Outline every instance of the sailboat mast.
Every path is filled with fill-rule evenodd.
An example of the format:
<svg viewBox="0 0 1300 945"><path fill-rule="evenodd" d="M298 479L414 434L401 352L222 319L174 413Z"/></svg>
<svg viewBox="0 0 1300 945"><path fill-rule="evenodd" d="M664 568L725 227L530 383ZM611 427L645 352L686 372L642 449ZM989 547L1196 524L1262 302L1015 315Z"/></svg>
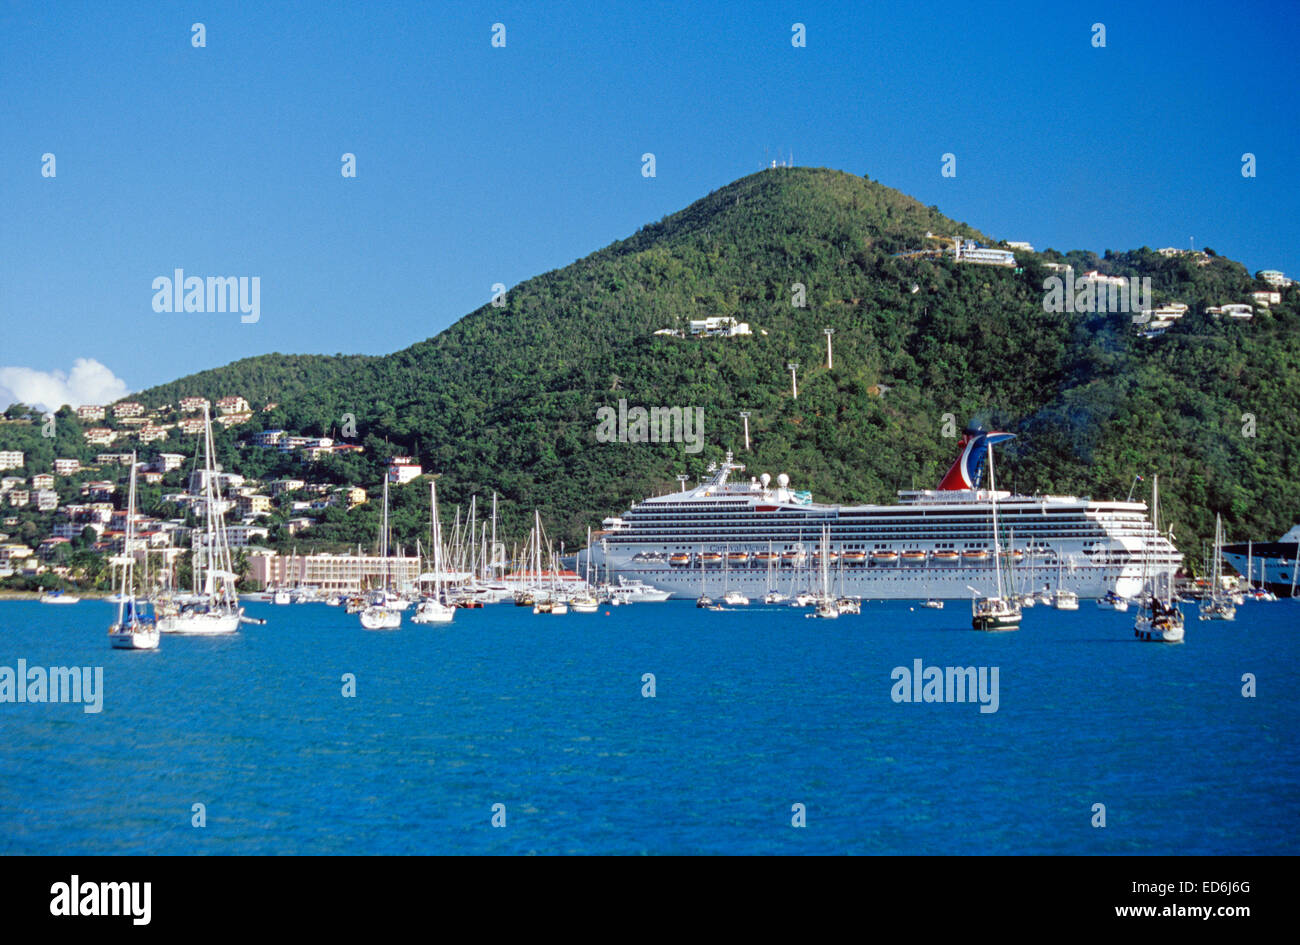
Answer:
<svg viewBox="0 0 1300 945"><path fill-rule="evenodd" d="M998 526L996 492L992 446L986 443L986 450L989 468L990 492L992 515L996 586L996 596L1000 598L1004 597L1002 578L1000 548Z"/></svg>

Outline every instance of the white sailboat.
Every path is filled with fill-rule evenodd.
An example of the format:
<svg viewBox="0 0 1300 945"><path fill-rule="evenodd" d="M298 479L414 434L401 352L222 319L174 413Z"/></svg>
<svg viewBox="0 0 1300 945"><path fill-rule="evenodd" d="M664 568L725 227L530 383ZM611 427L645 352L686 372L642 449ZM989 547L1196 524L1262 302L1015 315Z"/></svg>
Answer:
<svg viewBox="0 0 1300 945"><path fill-rule="evenodd" d="M239 605L234 572L224 519L224 504L221 498L219 473L215 459L209 408L205 404L203 441L204 457L203 486L204 528L193 536L192 564L194 575L194 594L188 599L180 599L168 614L158 616L157 623L160 632L193 635L222 635L236 632L243 617L243 608Z"/></svg>
<svg viewBox="0 0 1300 945"><path fill-rule="evenodd" d="M143 612L135 599L134 578L134 531L136 488L136 456L132 452L127 516L126 535L123 555L120 560L122 568L122 582L119 597L117 621L110 626L108 633L111 645L115 649L150 650L158 648L160 636L156 622Z"/></svg>
<svg viewBox="0 0 1300 945"><path fill-rule="evenodd" d="M1235 620L1236 610L1233 601L1224 591L1222 557L1223 536L1221 515L1216 514L1216 525L1214 551L1209 592L1208 596L1202 599L1199 606L1199 620Z"/></svg>
<svg viewBox="0 0 1300 945"><path fill-rule="evenodd" d="M837 619L841 612L836 600L830 593L829 574L829 529L823 525L822 533L820 558L821 568L821 589L816 599L814 614L815 618Z"/></svg>
<svg viewBox="0 0 1300 945"><path fill-rule="evenodd" d="M1079 599L1076 593L1065 588L1063 584L1063 560L1058 554L1058 581L1057 588L1053 596L1053 604L1057 610L1079 610Z"/></svg>
<svg viewBox="0 0 1300 945"><path fill-rule="evenodd" d="M1171 575L1168 580L1167 587L1162 595L1158 574L1151 574L1149 592L1144 592L1139 611L1135 621L1134 634L1139 641L1150 642L1181 643L1184 639L1184 617L1173 597ZM1152 511L1154 532L1159 535L1158 475L1153 480L1153 496Z"/></svg>
<svg viewBox="0 0 1300 945"><path fill-rule="evenodd" d="M749 598L741 591L729 587L730 555L730 548L726 547L723 554L724 570L724 586L723 603L732 606L746 606L750 604Z"/></svg>
<svg viewBox="0 0 1300 945"><path fill-rule="evenodd" d="M995 596L989 597L972 596L972 628L981 631L1008 631L1018 629L1022 619L1019 597L1008 595L1003 583L1000 543L997 514L997 498L991 445L986 445L989 474L989 487L991 507L996 586Z"/></svg>
<svg viewBox="0 0 1300 945"><path fill-rule="evenodd" d="M773 543L769 539L766 563L767 567L767 581L766 592L763 599L764 604L770 605L783 603L790 597L776 589L774 577L778 559L773 550Z"/></svg>
<svg viewBox="0 0 1300 945"><path fill-rule="evenodd" d="M401 627L401 610L392 605L397 602L397 596L392 591L387 568L389 528L388 515L389 481L385 474L383 489L383 502L380 532L380 556L384 561L384 585L371 594L368 604L360 613L360 623L363 628L369 630L386 630Z"/></svg>
<svg viewBox="0 0 1300 945"><path fill-rule="evenodd" d="M435 481L431 481L431 525L433 594L421 599L411 620L416 624L447 624L453 621L456 609L443 602L443 547ZM430 575L421 575L421 581Z"/></svg>

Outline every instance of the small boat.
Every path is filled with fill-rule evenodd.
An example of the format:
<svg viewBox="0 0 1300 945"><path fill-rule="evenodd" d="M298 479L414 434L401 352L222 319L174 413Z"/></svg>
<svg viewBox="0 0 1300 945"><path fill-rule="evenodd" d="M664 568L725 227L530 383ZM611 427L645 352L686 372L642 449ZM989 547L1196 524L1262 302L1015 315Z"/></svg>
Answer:
<svg viewBox="0 0 1300 945"><path fill-rule="evenodd" d="M1022 609L1025 609L1034 607L1036 603L1036 597L1031 593L1021 594L1019 598Z"/></svg>
<svg viewBox="0 0 1300 945"><path fill-rule="evenodd" d="M1223 590L1222 559L1223 534L1221 516L1216 515L1216 529L1214 547L1214 555L1209 594L1199 604L1199 620L1234 620L1236 611L1234 598Z"/></svg>
<svg viewBox="0 0 1300 945"><path fill-rule="evenodd" d="M866 552L856 551L847 551L842 553L842 559L845 564L852 566L860 566L866 563L867 557Z"/></svg>
<svg viewBox="0 0 1300 945"><path fill-rule="evenodd" d="M289 589L279 588L274 591L272 595L272 603L279 605L289 605L292 601Z"/></svg>
<svg viewBox="0 0 1300 945"><path fill-rule="evenodd" d="M568 605L577 613L596 613L599 607L599 603L595 597L587 593L582 593L572 597Z"/></svg>
<svg viewBox="0 0 1300 945"><path fill-rule="evenodd" d="M970 549L962 552L962 559L969 561L980 561L987 560L989 556L989 551L982 549Z"/></svg>
<svg viewBox="0 0 1300 945"><path fill-rule="evenodd" d="M398 596L389 589L388 560L389 520L389 479L385 477L384 482L382 511L379 536L380 542L379 556L384 562L384 587L372 593L367 606L360 613L360 623L363 628L369 630L385 630L399 628L403 614L397 606Z"/></svg>
<svg viewBox="0 0 1300 945"><path fill-rule="evenodd" d="M956 551L948 550L940 550L933 553L934 560L942 562L949 563L957 560L960 557Z"/></svg>
<svg viewBox="0 0 1300 945"><path fill-rule="evenodd" d="M922 603L922 607L933 609L943 609L944 605L944 601L933 598L929 598Z"/></svg>
<svg viewBox="0 0 1300 945"><path fill-rule="evenodd" d="M1054 606L1059 610L1079 610L1079 602L1078 595L1071 591L1063 589L1059 589L1055 592L1054 599Z"/></svg>
<svg viewBox="0 0 1300 945"><path fill-rule="evenodd" d="M817 596L809 592L801 592L789 601L788 605L794 607L805 607L814 606L818 600Z"/></svg>
<svg viewBox="0 0 1300 945"><path fill-rule="evenodd" d="M555 615L562 615L567 614L569 610L569 606L568 602L561 598L557 598L552 603L550 612Z"/></svg>
<svg viewBox="0 0 1300 945"><path fill-rule="evenodd" d="M861 613L861 601L854 598L842 597L835 600L836 608L840 614L850 614L855 615Z"/></svg>
<svg viewBox="0 0 1300 945"><path fill-rule="evenodd" d="M369 630L376 630L395 629L400 627L402 616L400 611L392 610L381 604L372 604L360 612L360 623L363 628Z"/></svg>
<svg viewBox="0 0 1300 945"><path fill-rule="evenodd" d="M80 602L80 597L67 594L60 590L55 590L41 594L40 603L45 604L74 604Z"/></svg>
<svg viewBox="0 0 1300 945"><path fill-rule="evenodd" d="M669 556L669 564L676 567L689 566L691 559L690 553L675 553Z"/></svg>
<svg viewBox="0 0 1300 945"><path fill-rule="evenodd" d="M697 599L696 604L697 608L710 609L715 607L713 600L706 595L702 595Z"/></svg>
<svg viewBox="0 0 1300 945"><path fill-rule="evenodd" d="M777 590L767 591L763 599L763 604L773 605L783 603L789 599L788 595L783 594Z"/></svg>
<svg viewBox="0 0 1300 945"><path fill-rule="evenodd" d="M722 554L717 552L702 552L699 557L703 564L719 564L722 560Z"/></svg>
<svg viewBox="0 0 1300 945"><path fill-rule="evenodd" d="M972 599L972 625L975 630L984 631L1006 631L1018 629L1022 619L1018 601L995 597Z"/></svg>
<svg viewBox="0 0 1300 945"><path fill-rule="evenodd" d="M726 556L727 561L732 564L741 563L746 563L749 559L749 554L746 552L740 551L742 552L728 552Z"/></svg>
<svg viewBox="0 0 1300 945"><path fill-rule="evenodd" d="M926 551L910 550L902 552L901 557L903 561L912 564L924 563L927 556Z"/></svg>
<svg viewBox="0 0 1300 945"><path fill-rule="evenodd" d="M741 592L737 590L729 590L724 593L723 599L723 603L732 606L745 606L750 604L750 599Z"/></svg>
<svg viewBox="0 0 1300 945"><path fill-rule="evenodd" d="M1184 619L1182 613L1173 597L1171 576L1163 597L1158 586L1158 575L1152 575L1149 585L1149 592L1144 591L1141 608L1135 620L1134 633L1136 640L1147 642L1180 643L1184 642ZM1153 527L1159 535L1158 476L1153 479L1152 502Z"/></svg>
<svg viewBox="0 0 1300 945"><path fill-rule="evenodd" d="M778 561L780 556L773 552L767 551L769 552L757 552L754 556L755 560L765 564Z"/></svg>
<svg viewBox="0 0 1300 945"><path fill-rule="evenodd" d="M829 597L822 598L817 601L813 617L826 619L837 619L841 613L834 599Z"/></svg>
<svg viewBox="0 0 1300 945"><path fill-rule="evenodd" d="M992 445L986 445L989 483L996 590L993 596L984 597L972 596L972 628L977 631L996 632L1017 630L1022 620L1022 615L1019 597L1010 593L1004 584L998 522L997 494L995 489ZM987 557L989 552L979 549L963 553L967 557L977 554Z"/></svg>
<svg viewBox="0 0 1300 945"><path fill-rule="evenodd" d="M1099 609L1111 610L1119 612L1126 612L1128 608L1129 604L1128 600L1120 596L1111 588L1102 598L1097 599L1097 605Z"/></svg>
<svg viewBox="0 0 1300 945"><path fill-rule="evenodd" d="M663 590L636 579L628 580L622 575L618 575L619 584L610 588L610 594L619 603L650 602L662 602L668 600L673 592Z"/></svg>
<svg viewBox="0 0 1300 945"><path fill-rule="evenodd" d="M412 618L412 623L419 624L444 624L453 622L456 608L448 606L435 598L430 598L420 601Z"/></svg>
<svg viewBox="0 0 1300 945"><path fill-rule="evenodd" d="M153 650L158 648L160 635L156 620L143 613L135 600L133 579L135 559L133 553L136 492L136 455L132 452L124 554L120 560L122 567L122 580L119 600L117 621L109 627L108 634L112 648L134 650Z"/></svg>
<svg viewBox="0 0 1300 945"><path fill-rule="evenodd" d="M821 592L817 595L814 616L818 618L829 619L837 619L843 611L838 602L830 593L829 563L832 559L832 554L829 550L829 530L828 526L823 526L822 531L820 552L815 556L820 565L821 575Z"/></svg>

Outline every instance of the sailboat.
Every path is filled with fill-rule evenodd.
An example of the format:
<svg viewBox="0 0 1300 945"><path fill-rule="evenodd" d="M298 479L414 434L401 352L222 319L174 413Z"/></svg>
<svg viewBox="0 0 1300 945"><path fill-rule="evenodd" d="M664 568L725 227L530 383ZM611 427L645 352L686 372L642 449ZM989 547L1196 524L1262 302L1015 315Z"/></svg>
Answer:
<svg viewBox="0 0 1300 945"><path fill-rule="evenodd" d="M996 587L995 596L982 598L972 596L972 625L975 630L986 631L1008 631L1018 629L1022 619L1021 607L1018 597L1008 595L1003 582L1002 560L997 515L997 501L992 450L991 444L986 444L989 473L989 487L991 506Z"/></svg>
<svg viewBox="0 0 1300 945"><path fill-rule="evenodd" d="M443 559L441 529L438 511L436 489L436 481L430 481L431 499L432 578L434 587L432 596L427 596L420 601L411 622L418 624L447 624L453 621L455 609L442 601ZM430 575L421 575L421 582L425 579Z"/></svg>
<svg viewBox="0 0 1300 945"><path fill-rule="evenodd" d="M1247 595L1257 601L1266 602L1274 602L1278 600L1276 594L1266 588L1264 584L1265 565L1261 569L1261 581L1258 587L1254 586L1253 575L1253 541L1248 541L1247 560Z"/></svg>
<svg viewBox="0 0 1300 945"><path fill-rule="evenodd" d="M1079 601L1077 593L1066 589L1063 584L1063 559L1058 554L1058 585L1053 597L1053 605L1059 610L1079 610Z"/></svg>
<svg viewBox="0 0 1300 945"><path fill-rule="evenodd" d="M836 600L830 593L829 576L829 530L828 526L823 526L822 534L820 559L821 567L821 590L817 597L814 614L816 618L831 619L837 619L841 612Z"/></svg>
<svg viewBox="0 0 1300 945"><path fill-rule="evenodd" d="M1222 557L1223 535L1221 515L1216 514L1216 525L1213 560L1209 595L1201 600L1199 607L1199 620L1235 620L1236 609L1231 599L1223 591Z"/></svg>
<svg viewBox="0 0 1300 945"><path fill-rule="evenodd" d="M388 553L389 525L388 518L389 480L385 474L383 490L383 504L380 531L380 556L384 562L384 585L371 594L368 605L360 613L360 622L363 628L370 630L397 629L401 623L401 611L389 605L395 602L388 573Z"/></svg>
<svg viewBox="0 0 1300 945"><path fill-rule="evenodd" d="M704 553L702 548L697 557L700 564L701 588L701 593L696 602L697 608L709 609L715 606L713 600L707 595L705 583L705 576Z"/></svg>
<svg viewBox="0 0 1300 945"><path fill-rule="evenodd" d="M116 622L110 626L108 633L111 645L115 649L150 650L158 648L160 636L156 622L142 611L136 601L134 585L134 533L136 486L136 454L132 453L125 543L123 556L120 560L122 567L122 581Z"/></svg>
<svg viewBox="0 0 1300 945"><path fill-rule="evenodd" d="M723 603L732 606L745 606L750 604L750 599L739 590L729 588L729 575L731 554L729 547L724 550L724 588Z"/></svg>
<svg viewBox="0 0 1300 945"><path fill-rule="evenodd" d="M590 526L587 530L587 553L584 574L583 588L572 596L569 603L575 613L595 613L599 607L599 602L592 592L591 576L591 537Z"/></svg>
<svg viewBox="0 0 1300 945"><path fill-rule="evenodd" d="M782 593L774 587L774 576L778 558L773 549L772 543L769 539L769 546L766 558L767 572L767 583L766 592L763 600L764 604L778 604L788 600L788 595Z"/></svg>
<svg viewBox="0 0 1300 945"><path fill-rule="evenodd" d="M170 613L156 618L160 632L194 635L217 635L234 633L245 619L243 609L238 602L231 554L227 538L219 475L215 459L209 408L205 404L203 442L204 457L203 484L204 528L193 536L192 562L195 593L188 601L181 601L178 607L169 607Z"/></svg>
<svg viewBox="0 0 1300 945"><path fill-rule="evenodd" d="M1139 612L1135 620L1134 636L1140 641L1151 642L1182 643L1184 639L1184 620L1181 610L1173 599L1172 586L1172 576L1168 576L1167 586L1162 596L1158 574L1151 574L1149 593L1144 593ZM1153 528L1159 536L1158 476L1153 479ZM1147 566L1144 562L1144 572Z"/></svg>

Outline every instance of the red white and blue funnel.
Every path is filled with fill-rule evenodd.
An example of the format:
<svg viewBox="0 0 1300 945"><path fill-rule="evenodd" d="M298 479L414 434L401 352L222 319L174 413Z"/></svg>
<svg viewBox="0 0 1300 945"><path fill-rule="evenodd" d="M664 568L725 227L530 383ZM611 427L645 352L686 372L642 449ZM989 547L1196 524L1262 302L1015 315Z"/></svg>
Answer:
<svg viewBox="0 0 1300 945"><path fill-rule="evenodd" d="M950 468L937 488L946 491L971 490L978 488L987 447L1015 438L1015 434L1000 432L967 431L958 444L964 449L961 454Z"/></svg>

